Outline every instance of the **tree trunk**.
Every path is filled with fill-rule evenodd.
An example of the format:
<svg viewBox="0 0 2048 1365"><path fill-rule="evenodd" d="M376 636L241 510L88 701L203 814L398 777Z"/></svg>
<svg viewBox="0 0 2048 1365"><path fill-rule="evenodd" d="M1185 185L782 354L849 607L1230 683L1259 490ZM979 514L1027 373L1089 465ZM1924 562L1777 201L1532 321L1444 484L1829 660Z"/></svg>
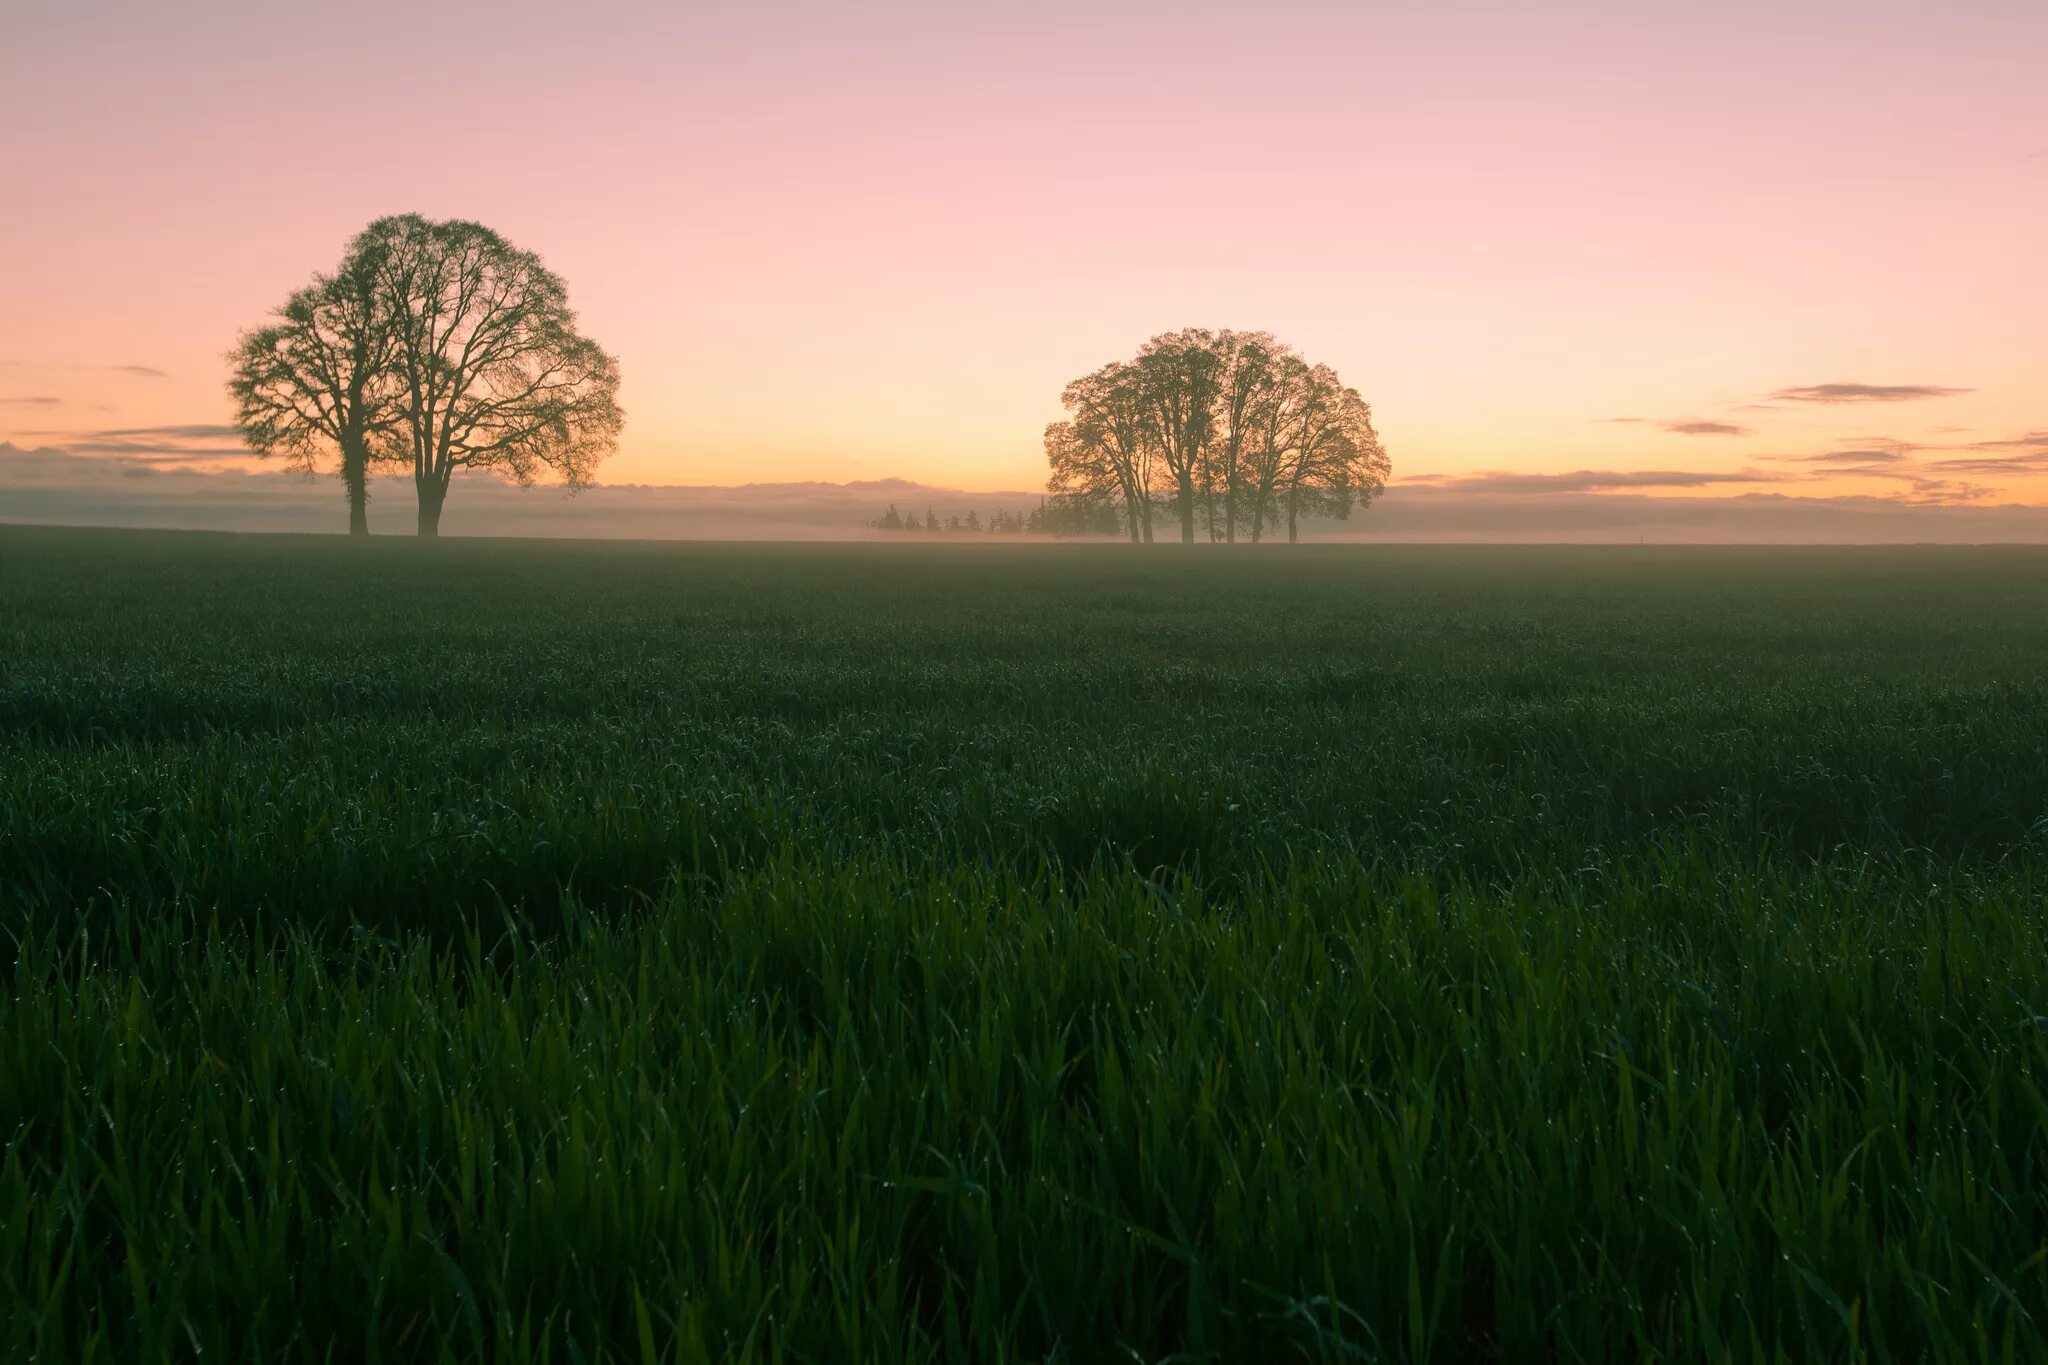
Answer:
<svg viewBox="0 0 2048 1365"><path fill-rule="evenodd" d="M1299 489L1290 489L1288 501L1287 522L1289 544L1298 543L1298 515Z"/></svg>
<svg viewBox="0 0 2048 1365"><path fill-rule="evenodd" d="M1183 475L1179 480L1178 495L1182 544L1193 544L1195 539L1195 495L1191 479Z"/></svg>
<svg viewBox="0 0 2048 1365"><path fill-rule="evenodd" d="M1125 490L1125 509L1129 538L1133 544L1141 543L1142 532L1138 500Z"/></svg>
<svg viewBox="0 0 2048 1365"><path fill-rule="evenodd" d="M438 538L440 520L447 490L446 484L430 477L415 481L418 492L418 535L422 538Z"/></svg>
<svg viewBox="0 0 2048 1365"><path fill-rule="evenodd" d="M360 438L351 438L342 442L342 474L349 506L349 534L351 538L367 536L367 478L368 452Z"/></svg>
<svg viewBox="0 0 2048 1365"><path fill-rule="evenodd" d="M1254 544L1262 543L1263 528L1266 518L1272 511L1273 491L1272 482L1268 479L1260 482L1257 486L1251 511L1251 539Z"/></svg>

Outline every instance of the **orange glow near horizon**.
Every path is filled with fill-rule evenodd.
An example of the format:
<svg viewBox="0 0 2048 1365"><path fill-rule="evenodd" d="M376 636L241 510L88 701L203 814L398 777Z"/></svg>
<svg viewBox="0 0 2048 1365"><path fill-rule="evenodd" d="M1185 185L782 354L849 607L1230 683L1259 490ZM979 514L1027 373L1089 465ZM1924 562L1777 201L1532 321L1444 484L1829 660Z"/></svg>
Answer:
<svg viewBox="0 0 2048 1365"><path fill-rule="evenodd" d="M562 273L587 331L621 359L628 429L605 482L705 484L898 477L965 489L1033 489L1044 481L1040 434L1066 381L1171 328L1265 329L1336 369L1372 402L1400 483L1483 474L1672 473L1664 491L2048 502L2048 264L2048 5L1988 1L1930 10L1906 3L1657 7L1605 3L1230 7L1060 5L996 15L940 4L615 6L371 4L340 12L234 3L174 7L25 0L0 25L0 441L67 448L149 446L202 463L239 463L198 430L228 421L222 352L375 215L411 210L487 221Z"/></svg>

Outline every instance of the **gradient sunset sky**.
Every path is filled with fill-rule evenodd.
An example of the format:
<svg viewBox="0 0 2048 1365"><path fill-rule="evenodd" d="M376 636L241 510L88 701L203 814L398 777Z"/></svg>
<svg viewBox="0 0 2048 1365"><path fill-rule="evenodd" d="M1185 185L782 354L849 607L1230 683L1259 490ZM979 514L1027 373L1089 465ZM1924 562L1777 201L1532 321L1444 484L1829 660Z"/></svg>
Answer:
<svg viewBox="0 0 2048 1365"><path fill-rule="evenodd" d="M103 455L233 462L221 353L376 215L405 211L478 218L537 251L565 277L586 330L621 359L628 427L605 481L695 484L900 477L968 488L1030 488L1044 480L1040 435L1064 382L1172 327L1266 328L1337 370L1373 403L1400 482L1723 493L1868 494L1924 500L2048 500L2048 2L1899 3L961 4L110 3L0 0L0 441Z"/></svg>

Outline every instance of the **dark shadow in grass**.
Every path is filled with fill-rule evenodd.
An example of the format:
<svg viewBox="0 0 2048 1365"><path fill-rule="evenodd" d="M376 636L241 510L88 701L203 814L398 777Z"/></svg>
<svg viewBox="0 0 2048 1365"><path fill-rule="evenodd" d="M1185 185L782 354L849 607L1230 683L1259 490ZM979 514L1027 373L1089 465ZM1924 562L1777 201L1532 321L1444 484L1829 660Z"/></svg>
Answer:
<svg viewBox="0 0 2048 1365"><path fill-rule="evenodd" d="M67 916L87 924L188 914L228 926L297 929L341 944L359 935L458 943L480 928L515 923L526 935L553 936L568 914L622 914L680 895L689 901L715 900L732 874L768 860L782 835L740 816L711 811L696 824L655 827L637 835L568 846L550 843L487 847L428 840L403 849L313 844L264 861L228 860L181 866L159 858L120 858L90 830L73 827L44 830L0 852L0 930L15 930L28 920Z"/></svg>
<svg viewBox="0 0 2048 1365"><path fill-rule="evenodd" d="M1232 886L1243 859L1230 837L1231 802L1212 787L1170 777L1153 780L1137 778L1092 782L1070 788L1039 808L1028 840L1072 885L1092 873L1131 870L1154 884L1190 884L1212 895Z"/></svg>

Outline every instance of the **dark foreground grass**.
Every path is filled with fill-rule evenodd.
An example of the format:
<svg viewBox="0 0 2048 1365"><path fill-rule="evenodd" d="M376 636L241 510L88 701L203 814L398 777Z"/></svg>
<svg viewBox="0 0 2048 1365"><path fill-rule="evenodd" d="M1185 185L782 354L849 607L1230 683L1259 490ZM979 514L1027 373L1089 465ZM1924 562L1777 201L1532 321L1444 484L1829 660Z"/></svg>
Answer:
<svg viewBox="0 0 2048 1365"><path fill-rule="evenodd" d="M2048 555L2015 550L1731 551L1019 547L785 548L319 542L0 530L0 949L12 974L0 1022L0 1354L9 1359L742 1360L2035 1360L2048 1353Z"/></svg>

